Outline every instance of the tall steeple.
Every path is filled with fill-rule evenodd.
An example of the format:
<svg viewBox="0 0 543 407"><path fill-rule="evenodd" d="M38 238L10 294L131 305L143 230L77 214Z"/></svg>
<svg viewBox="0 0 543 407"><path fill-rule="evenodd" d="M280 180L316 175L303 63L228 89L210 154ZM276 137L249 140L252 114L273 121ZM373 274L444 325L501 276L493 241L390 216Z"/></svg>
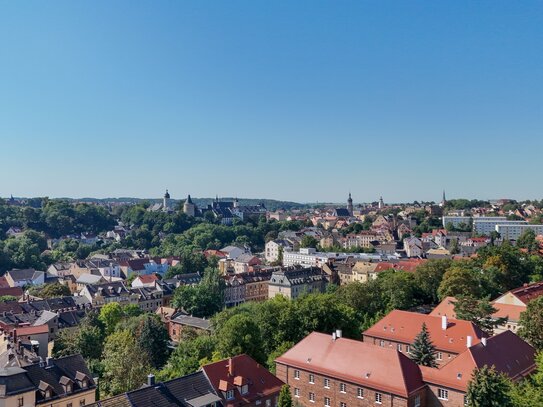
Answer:
<svg viewBox="0 0 543 407"><path fill-rule="evenodd" d="M351 217L353 214L353 202L350 191L349 193L348 199L347 204L348 202L347 208Z"/></svg>
<svg viewBox="0 0 543 407"><path fill-rule="evenodd" d="M170 195L167 189L166 190L163 200L163 206L162 210L166 212L170 210Z"/></svg>
<svg viewBox="0 0 543 407"><path fill-rule="evenodd" d="M381 196L378 203L378 207L379 209L383 209L385 205L382 196Z"/></svg>
<svg viewBox="0 0 543 407"><path fill-rule="evenodd" d="M441 207L444 207L445 206L447 201L446 200L445 190L443 190L442 200L440 204Z"/></svg>

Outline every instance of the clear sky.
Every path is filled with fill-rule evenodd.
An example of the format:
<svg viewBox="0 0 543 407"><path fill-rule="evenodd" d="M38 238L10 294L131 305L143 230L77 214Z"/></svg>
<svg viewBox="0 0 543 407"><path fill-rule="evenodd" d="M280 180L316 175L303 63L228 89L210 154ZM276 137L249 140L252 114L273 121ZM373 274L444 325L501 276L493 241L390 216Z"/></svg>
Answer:
<svg viewBox="0 0 543 407"><path fill-rule="evenodd" d="M449 197L543 199L543 1L236 1L0 1L0 196L160 197L168 187L173 198L221 196L257 197L301 201L344 201L350 189L355 202L375 200L381 195L388 201L439 200L443 188Z"/></svg>

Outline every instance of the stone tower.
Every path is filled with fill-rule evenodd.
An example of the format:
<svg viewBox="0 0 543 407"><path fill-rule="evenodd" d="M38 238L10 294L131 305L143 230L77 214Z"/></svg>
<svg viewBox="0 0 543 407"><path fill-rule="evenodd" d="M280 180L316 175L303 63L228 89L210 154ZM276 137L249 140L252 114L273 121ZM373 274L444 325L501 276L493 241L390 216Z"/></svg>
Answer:
<svg viewBox="0 0 543 407"><path fill-rule="evenodd" d="M170 195L168 191L169 190L166 190L163 200L163 205L162 210L166 212L170 210Z"/></svg>
<svg viewBox="0 0 543 407"><path fill-rule="evenodd" d="M195 205L192 201L190 194L189 194L183 206L183 211L186 215L194 217L195 215L196 209Z"/></svg>

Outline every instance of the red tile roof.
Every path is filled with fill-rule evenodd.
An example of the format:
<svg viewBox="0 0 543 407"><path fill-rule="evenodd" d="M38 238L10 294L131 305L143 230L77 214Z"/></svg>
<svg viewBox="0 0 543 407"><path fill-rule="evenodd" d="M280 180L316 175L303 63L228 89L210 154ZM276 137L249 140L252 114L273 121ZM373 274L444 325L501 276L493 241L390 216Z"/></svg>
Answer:
<svg viewBox="0 0 543 407"><path fill-rule="evenodd" d="M424 381L453 388L462 391L466 391L474 369L481 368L485 365L494 366L498 371L508 375L511 379L516 380L529 374L535 369L535 349L512 332L505 331L487 340L487 346L480 343L471 347L439 369L435 369L421 366Z"/></svg>
<svg viewBox="0 0 543 407"><path fill-rule="evenodd" d="M532 300L537 298L543 294L543 282L536 282L538 283L526 284L522 287L517 288L510 291L510 293L516 296L522 302L527 305Z"/></svg>
<svg viewBox="0 0 543 407"><path fill-rule="evenodd" d="M225 407L231 407L235 405L251 403L266 396L279 392L284 383L250 357L247 355L243 354L214 363L203 366L202 368L213 387L218 391L238 387L234 384L246 380L249 384L247 394L241 395L240 391L234 390L234 399L224 402Z"/></svg>
<svg viewBox="0 0 543 407"><path fill-rule="evenodd" d="M411 259L409 260L401 260L397 262L381 262L377 263L377 267L376 267L375 271L378 272L384 271L389 269L400 270L408 272L414 272L418 266L426 261L425 259Z"/></svg>
<svg viewBox="0 0 543 407"><path fill-rule="evenodd" d="M437 350L458 354L464 351L467 345L467 336L472 336L472 344L480 343L480 339L486 336L473 322L447 318L447 326L446 331L442 329L442 317L435 316L406 311L394 310L387 315L374 325L364 332L364 336L372 337L391 341L411 344L422 329L422 324L425 323L430 334L431 339Z"/></svg>
<svg viewBox="0 0 543 407"><path fill-rule="evenodd" d="M146 275L141 275L135 278L139 280L144 284L149 284L154 282L158 280L158 277L154 274L150 274Z"/></svg>
<svg viewBox="0 0 543 407"><path fill-rule="evenodd" d="M516 305L510 304L492 303L492 305L497 311L491 316L498 318L507 317L509 321L513 321L518 322L520 319L520 314L526 310L526 306Z"/></svg>
<svg viewBox="0 0 543 407"><path fill-rule="evenodd" d="M5 276L1 276L0 279L0 288L9 288L10 286Z"/></svg>
<svg viewBox="0 0 543 407"><path fill-rule="evenodd" d="M424 386L420 371L415 363L405 355L395 349L383 348L359 341L343 338L339 338L334 341L331 335L313 332L276 360L276 362L282 364L351 382L359 385L393 393L406 398L414 391Z"/></svg>
<svg viewBox="0 0 543 407"><path fill-rule="evenodd" d="M23 291L21 287L1 287L0 285L0 296L9 296L20 297L23 295Z"/></svg>
<svg viewBox="0 0 543 407"><path fill-rule="evenodd" d="M429 315L432 316L436 316L440 317L444 315L450 318L456 318L456 315L453 302L456 302L456 297L448 296L443 299L432 311Z"/></svg>
<svg viewBox="0 0 543 407"><path fill-rule="evenodd" d="M9 332L13 331L15 328L17 331L17 336L21 337L23 336L39 334L47 333L49 332L49 328L47 324L43 324L45 325L31 326L18 326L20 327L6 326L4 329Z"/></svg>

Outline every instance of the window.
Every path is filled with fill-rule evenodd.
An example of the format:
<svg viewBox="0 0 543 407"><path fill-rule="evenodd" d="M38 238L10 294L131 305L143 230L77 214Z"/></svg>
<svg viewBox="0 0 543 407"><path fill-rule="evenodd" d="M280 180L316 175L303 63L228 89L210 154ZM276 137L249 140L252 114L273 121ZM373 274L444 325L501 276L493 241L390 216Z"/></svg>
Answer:
<svg viewBox="0 0 543 407"><path fill-rule="evenodd" d="M324 380L324 388L330 388L330 379L326 378Z"/></svg>
<svg viewBox="0 0 543 407"><path fill-rule="evenodd" d="M243 395L248 393L248 385L246 384L242 386L241 390L241 394Z"/></svg>
<svg viewBox="0 0 543 407"><path fill-rule="evenodd" d="M420 393L419 395L418 393L415 397L414 403L414 407L420 407L421 403Z"/></svg>
<svg viewBox="0 0 543 407"><path fill-rule="evenodd" d="M314 384L314 374L309 374L309 383Z"/></svg>
<svg viewBox="0 0 543 407"><path fill-rule="evenodd" d="M410 353L410 345L406 345L406 353Z"/></svg>
<svg viewBox="0 0 543 407"><path fill-rule="evenodd" d="M271 407L271 400L269 399L267 400L266 401L266 407Z"/></svg>
<svg viewBox="0 0 543 407"><path fill-rule="evenodd" d="M402 345L401 344L397 344L397 350L400 352L402 352Z"/></svg>
<svg viewBox="0 0 543 407"><path fill-rule="evenodd" d="M294 396L298 398L300 397L300 392L299 388L294 388Z"/></svg>
<svg viewBox="0 0 543 407"><path fill-rule="evenodd" d="M309 392L309 401L314 403L315 401L315 394L313 392Z"/></svg>
<svg viewBox="0 0 543 407"><path fill-rule="evenodd" d="M364 396L364 389L359 387L358 386L357 393L357 397L362 399Z"/></svg>
<svg viewBox="0 0 543 407"><path fill-rule="evenodd" d="M340 402L340 407L347 407L347 404L344 402Z"/></svg>
<svg viewBox="0 0 543 407"><path fill-rule="evenodd" d="M438 398L442 400L448 400L448 390L440 388L438 388Z"/></svg>
<svg viewBox="0 0 543 407"><path fill-rule="evenodd" d="M465 394L463 398L464 400L464 406L467 406L468 404L468 396L466 395Z"/></svg>
<svg viewBox="0 0 543 407"><path fill-rule="evenodd" d="M66 407L72 407L72 403L68 403L67 402Z"/></svg>
<svg viewBox="0 0 543 407"><path fill-rule="evenodd" d="M324 400L324 406L326 407L330 407L331 405L330 399L329 397L325 397Z"/></svg>
<svg viewBox="0 0 543 407"><path fill-rule="evenodd" d="M300 371L298 370L294 370L294 378L297 380L301 379L300 378Z"/></svg>
<svg viewBox="0 0 543 407"><path fill-rule="evenodd" d="M226 396L227 400L233 399L234 397L234 390L229 390L226 392Z"/></svg>
<svg viewBox="0 0 543 407"><path fill-rule="evenodd" d="M340 392L345 393L346 393L346 384L344 383L340 383Z"/></svg>
<svg viewBox="0 0 543 407"><path fill-rule="evenodd" d="M380 346L383 347L385 346L385 341L384 340L380 340Z"/></svg>
<svg viewBox="0 0 543 407"><path fill-rule="evenodd" d="M86 403L85 399L81 399L79 405L80 403L80 407L85 406Z"/></svg>
<svg viewBox="0 0 543 407"><path fill-rule="evenodd" d="M18 400L18 405L19 407L23 407L24 403L24 397L19 397Z"/></svg>
<svg viewBox="0 0 543 407"><path fill-rule="evenodd" d="M375 395L375 403L380 404L382 404L382 394L376 392Z"/></svg>
<svg viewBox="0 0 543 407"><path fill-rule="evenodd" d="M436 355L436 359L440 361L443 360L443 356L442 352L437 352Z"/></svg>

